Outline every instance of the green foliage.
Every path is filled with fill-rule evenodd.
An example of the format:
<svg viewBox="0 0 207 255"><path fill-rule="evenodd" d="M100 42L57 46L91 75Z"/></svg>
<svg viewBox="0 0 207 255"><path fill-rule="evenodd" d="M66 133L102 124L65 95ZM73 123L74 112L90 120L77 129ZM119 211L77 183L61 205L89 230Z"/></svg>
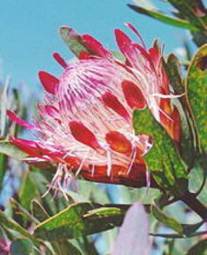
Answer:
<svg viewBox="0 0 207 255"><path fill-rule="evenodd" d="M149 169L152 173L155 179L160 186L166 189L172 188L178 184L178 180L183 180L187 179L187 174L186 167L176 150L176 148L173 142L170 138L166 132L156 121L148 109L143 110L134 111L133 124L134 122L134 128L137 134L145 134L150 136L153 140L153 147L144 157L147 163ZM182 185L186 182L184 181ZM182 187L185 188L185 186Z"/></svg>
<svg viewBox="0 0 207 255"><path fill-rule="evenodd" d="M7 167L7 157L5 155L1 154L0 155L0 189L2 189L3 182Z"/></svg>
<svg viewBox="0 0 207 255"><path fill-rule="evenodd" d="M35 200L32 200L32 212L33 216L41 222L47 219L48 217L49 219L49 214L47 212L39 202Z"/></svg>
<svg viewBox="0 0 207 255"><path fill-rule="evenodd" d="M164 224L175 231L179 234L182 235L183 233L183 226L175 219L168 216L164 213L157 207L156 206L152 206L152 213L154 217L162 223Z"/></svg>
<svg viewBox="0 0 207 255"><path fill-rule="evenodd" d="M10 251L11 255L32 255L33 253L33 246L32 242L28 239L18 239L14 241L13 241L11 245Z"/></svg>
<svg viewBox="0 0 207 255"><path fill-rule="evenodd" d="M124 214L125 210L114 207L100 207L100 205L89 203L77 203L70 206L57 214L40 223L36 228L34 232L35 236L42 239L47 240L55 240L73 238L77 238L84 235L87 235L110 229L121 224Z"/></svg>
<svg viewBox="0 0 207 255"><path fill-rule="evenodd" d="M36 188L36 186L34 182L31 177L31 176L28 171L24 174L22 181L21 190L20 188L19 195L19 200L20 200L23 207L29 210L32 199L37 198L39 193L38 192Z"/></svg>
<svg viewBox="0 0 207 255"><path fill-rule="evenodd" d="M58 240L58 242L53 242L53 248L56 253L60 255L66 255L64 254L71 255L82 255L82 254L79 249L76 249L78 248L71 243L72 242L66 241Z"/></svg>
<svg viewBox="0 0 207 255"><path fill-rule="evenodd" d="M31 240L36 241L34 237L26 230L16 222L13 220L9 218L0 210L0 226L4 227L2 228L8 228L6 229L15 231L24 237L25 237Z"/></svg>
<svg viewBox="0 0 207 255"><path fill-rule="evenodd" d="M202 150L207 151L207 96L206 98L207 92L207 44L204 44L198 51L194 57L190 65L186 81L187 91L189 100L195 120L198 132L199 139L201 147Z"/></svg>
<svg viewBox="0 0 207 255"><path fill-rule="evenodd" d="M170 25L175 26L182 28L191 30L192 31L198 31L198 28L189 22L185 20L168 16L161 12L156 10L144 8L139 6L128 4L129 7L133 10L141 14L145 14L146 15L162 22Z"/></svg>
<svg viewBox="0 0 207 255"><path fill-rule="evenodd" d="M207 12L204 3L200 0L168 0L168 2L176 9L176 13L173 9L172 14L177 17L168 16L170 15L161 12L161 11L154 9L145 8L141 6L142 2L141 0L139 5L135 5L129 4L128 6L135 11L142 14L149 16L166 24L172 25L178 27L190 30L193 36L195 43L199 46L207 42ZM139 3L139 0L136 1Z"/></svg>
<svg viewBox="0 0 207 255"><path fill-rule="evenodd" d="M170 3L180 12L181 16L185 18L191 22L191 24L193 24L202 29L205 25L203 21L198 13L199 11L204 13L205 15L205 10L204 6L200 6L202 5L202 2L199 0L187 0L183 1L177 0L169 0Z"/></svg>
<svg viewBox="0 0 207 255"><path fill-rule="evenodd" d="M174 54L170 54L168 58L166 64L163 60L164 65L169 77L170 81L170 83L173 89L175 94L180 96L179 100L174 100L174 104L176 105L181 117L181 141L179 145L179 149L182 157L187 164L189 168L191 168L193 164L195 153L194 145L195 141L193 128L191 118L192 120L191 113L189 106L187 96L185 92L185 86L181 76L181 67L179 61L175 55Z"/></svg>

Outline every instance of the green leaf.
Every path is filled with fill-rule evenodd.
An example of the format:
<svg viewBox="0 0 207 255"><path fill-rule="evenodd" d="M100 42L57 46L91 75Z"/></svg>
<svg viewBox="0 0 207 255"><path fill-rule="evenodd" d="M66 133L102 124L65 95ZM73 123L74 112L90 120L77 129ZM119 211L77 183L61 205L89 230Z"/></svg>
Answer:
<svg viewBox="0 0 207 255"><path fill-rule="evenodd" d="M175 231L179 234L182 235L183 233L183 228L182 224L181 224L175 219L168 216L164 213L157 207L156 206L152 206L152 213L155 218L162 223Z"/></svg>
<svg viewBox="0 0 207 255"><path fill-rule="evenodd" d="M149 235L156 237L167 238L171 238L176 239L176 238L180 239L185 238L185 236L177 234L172 234L158 233L149 233Z"/></svg>
<svg viewBox="0 0 207 255"><path fill-rule="evenodd" d="M180 13L180 15L188 20L189 20L190 23L201 28L205 28L205 25L203 21L200 16L201 15L197 15L197 13L202 12L203 12L204 15L206 13L205 8L201 8L201 3L200 5L199 0L187 0L183 1L177 0L168 0Z"/></svg>
<svg viewBox="0 0 207 255"><path fill-rule="evenodd" d="M200 47L205 44L207 43L207 31L203 29L201 30L200 31L200 32L193 33L193 39L195 43L198 47Z"/></svg>
<svg viewBox="0 0 207 255"><path fill-rule="evenodd" d="M198 165L194 165L196 166L190 171L189 176L189 191L192 193L197 193L200 189L200 187L202 187L204 181L205 183L205 175L202 168L201 168L198 163ZM206 201L203 203L206 204ZM200 196L199 199L200 201ZM206 191L207 193L207 190Z"/></svg>
<svg viewBox="0 0 207 255"><path fill-rule="evenodd" d="M32 200L33 199L38 196L39 192L38 194L37 188L33 180L32 179L29 171L27 171L24 175L23 179L22 180L22 184L20 188L19 195L19 199L21 203L22 206L28 210L30 209L30 205Z"/></svg>
<svg viewBox="0 0 207 255"><path fill-rule="evenodd" d="M185 88L184 84L182 80L181 73L181 66L178 59L174 54L170 54L167 59L166 67L168 75L170 79L170 82L174 90L177 95L181 95L185 92ZM180 98L183 99L183 97Z"/></svg>
<svg viewBox="0 0 207 255"><path fill-rule="evenodd" d="M193 59L189 68L186 83L186 88L188 95L189 100L194 116L198 132L201 148L202 150L207 151L207 95L207 44L205 44L198 50Z"/></svg>
<svg viewBox="0 0 207 255"><path fill-rule="evenodd" d="M7 140L4 140L0 141L0 153L4 154L18 160L22 160L26 158L27 156L27 154L22 151L8 141Z"/></svg>
<svg viewBox="0 0 207 255"><path fill-rule="evenodd" d="M7 164L7 157L5 155L1 154L0 155L0 191L2 188L2 186L4 178L6 172Z"/></svg>
<svg viewBox="0 0 207 255"><path fill-rule="evenodd" d="M176 150L175 145L164 129L154 118L149 110L145 109L146 110L139 110L134 112L133 121L134 129L137 134L145 134L153 138L153 146L151 149L144 157L147 163L149 169L152 173L158 184L165 188L169 188L174 186L178 184L178 178L181 181L187 179L187 174L186 167L180 157ZM186 188L184 184L183 188ZM184 181L182 184L186 183Z"/></svg>
<svg viewBox="0 0 207 255"><path fill-rule="evenodd" d="M169 16L168 16L161 12L156 10L153 10L149 9L134 5L130 4L128 4L129 7L135 11L141 14L144 14L162 22L170 25L186 29L193 31L198 31L198 29L196 26L185 20L176 18Z"/></svg>
<svg viewBox="0 0 207 255"><path fill-rule="evenodd" d="M54 251L57 253L55 254L62 255L81 255L81 253L78 248L77 248L70 242L66 240L62 241L63 240L58 240L60 241L54 242L52 243Z"/></svg>
<svg viewBox="0 0 207 255"><path fill-rule="evenodd" d="M33 200L32 203L32 212L33 216L39 220L41 222L45 220L50 217L46 210L43 207L37 200Z"/></svg>
<svg viewBox="0 0 207 255"><path fill-rule="evenodd" d="M18 224L18 223L11 219L7 218L7 217L0 209L0 225L3 227L5 227L10 230L13 230L19 233L23 236L31 240L36 241L36 239L26 230Z"/></svg>
<svg viewBox="0 0 207 255"><path fill-rule="evenodd" d="M169 78L170 79L170 83L173 88L176 95L182 95L181 97L176 100L174 100L174 104L175 104L180 114L181 120L181 127L182 131L181 132L182 136L181 137L181 141L179 146L180 152L182 157L189 167L190 168L192 167L194 159L195 154L194 145L194 140L195 140L194 136L193 127L191 121L191 113L189 109L189 106L186 94L185 93L185 88L184 83L181 77L180 71L181 69L180 64L177 58L174 54L170 54L167 60L167 63L163 62Z"/></svg>
<svg viewBox="0 0 207 255"><path fill-rule="evenodd" d="M71 205L57 214L43 222L39 224L36 228L34 232L35 236L41 238L45 240L56 240L61 239L76 238L81 236L95 233L107 230L120 225L124 216L125 209L107 207L101 208L99 204L85 203L77 203Z"/></svg>
<svg viewBox="0 0 207 255"><path fill-rule="evenodd" d="M207 14L206 9L202 2L202 0L187 0L183 1L179 0L168 0L178 11L179 12L175 12L175 15L189 21L192 25L197 27L200 30L196 32L192 31L191 30L192 33L194 42L199 46L201 46L205 43L207 42L207 32L206 28L207 22Z"/></svg>
<svg viewBox="0 0 207 255"><path fill-rule="evenodd" d="M207 240L203 240L197 243L192 247L190 249L187 253L186 255L207 255Z"/></svg>
<svg viewBox="0 0 207 255"><path fill-rule="evenodd" d="M110 219L110 217L113 221L113 217L119 215L117 216L121 215L122 216L124 212L124 210L119 209L121 208L113 207L99 207L101 208L93 209L89 211L83 216L85 220L86 219L92 220L95 219L100 219L104 220L105 218Z"/></svg>
<svg viewBox="0 0 207 255"><path fill-rule="evenodd" d="M189 238L197 236L201 236L205 234L205 231L197 232L195 231L197 230L205 223L204 221L194 224L181 224L175 220L175 219L165 215L158 207L154 207L156 208L153 208L152 212L155 218L156 218L161 222L172 229L173 229L179 234L167 233L150 233L150 235L155 236L166 238L182 238L184 239L188 237ZM179 232L177 231L178 229L179 231Z"/></svg>
<svg viewBox="0 0 207 255"><path fill-rule="evenodd" d="M29 255L33 254L33 245L31 241L27 239L18 239L16 240L11 243L10 254L13 255Z"/></svg>
<svg viewBox="0 0 207 255"><path fill-rule="evenodd" d="M26 209L17 201L13 198L11 198L10 201L13 211L13 218L15 218L21 226L26 225L27 225L28 221L35 223L37 223L38 225L39 221L34 217L33 216L27 209ZM18 215L18 219L16 219L17 217ZM23 217L20 217L21 216Z"/></svg>
<svg viewBox="0 0 207 255"><path fill-rule="evenodd" d="M83 52L88 52L88 50L84 45L82 41L81 36L75 32L72 28L65 26L61 26L59 30L60 34L61 37L66 44L69 48L75 55L79 57L80 53Z"/></svg>

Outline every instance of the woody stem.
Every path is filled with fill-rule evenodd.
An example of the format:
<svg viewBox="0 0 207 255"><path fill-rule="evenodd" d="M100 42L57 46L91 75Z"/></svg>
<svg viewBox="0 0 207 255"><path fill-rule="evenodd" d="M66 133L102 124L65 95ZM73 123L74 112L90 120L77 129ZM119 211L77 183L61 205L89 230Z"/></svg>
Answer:
<svg viewBox="0 0 207 255"><path fill-rule="evenodd" d="M193 193L187 192L180 198L186 205L187 205L195 212L205 221L207 221L207 207L200 202Z"/></svg>

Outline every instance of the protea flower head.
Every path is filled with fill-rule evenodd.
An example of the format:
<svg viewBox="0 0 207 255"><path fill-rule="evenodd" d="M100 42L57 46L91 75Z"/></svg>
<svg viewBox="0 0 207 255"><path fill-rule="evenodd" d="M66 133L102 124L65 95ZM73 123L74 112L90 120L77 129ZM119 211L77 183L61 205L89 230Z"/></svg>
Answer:
<svg viewBox="0 0 207 255"><path fill-rule="evenodd" d="M58 78L44 71L39 72L39 78L46 92L44 101L38 105L39 119L32 124L28 123L17 116L12 112L8 111L9 118L36 133L37 138L33 141L12 137L10 141L28 154L26 161L33 162L49 162L58 164L58 170L53 182L55 186L61 187L62 183L68 185L73 178L73 173L77 174L80 173L85 179L101 182L118 183L138 187L147 185L147 172L145 163L143 157L151 147L150 138L144 135L135 136L132 126L132 113L134 106L141 107L145 105L144 99L141 92L138 87L133 85L136 81L135 77L123 67L117 63L113 62L106 58L97 57L78 60L74 63L67 63L56 52L53 57L64 67L64 71ZM120 88L120 84L123 84L124 93ZM132 96L136 96L136 102Z"/></svg>
<svg viewBox="0 0 207 255"><path fill-rule="evenodd" d="M157 40L150 49L147 49L143 40L136 28L127 22L126 26L132 30L141 42L141 45L131 40L124 32L119 29L115 29L115 35L118 46L125 59L123 62L118 61L119 63L116 74L118 74L120 69L124 68L134 79L129 80L127 76L123 78L122 83L117 84L124 95L130 108L135 109L135 108L139 109L147 106L151 111L157 121L163 126L174 141L179 143L180 137L180 117L177 108L172 103L172 99L183 95L173 95L170 91L170 83L166 72L163 65L163 60L162 51L157 42ZM90 35L85 34L80 36L82 42L92 53L104 58L117 62L109 51L103 47L103 45ZM80 57L83 55L81 52Z"/></svg>
<svg viewBox="0 0 207 255"><path fill-rule="evenodd" d="M125 61L121 61L113 57L112 53L93 37L89 35L78 35L73 30L68 28L68 33L80 42L85 50L81 51L76 62L67 62L56 52L53 57L63 66L64 71L58 78L44 71L39 72L40 80L46 92L44 102L38 105L39 118L34 124L30 124L19 118L13 112L7 111L10 118L19 124L36 132L38 138L34 141L30 141L11 137L11 142L29 154L27 161L47 161L58 164L58 171L55 178L55 183L61 184L63 174L67 176L66 180L72 180L72 173L80 173L86 179L102 182L118 183L138 187L147 185L147 167L143 158L152 145L150 138L143 134L135 136L132 126L132 114L134 109L141 109L148 107L154 116L163 126L175 142L180 140L180 128L179 115L176 107L171 104L171 98L169 81L162 63L162 53L157 43L151 48L147 50L141 37L138 32L132 25L128 25L141 41L141 45L134 42L124 33L120 30L115 30L116 39L121 52L125 56Z"/></svg>

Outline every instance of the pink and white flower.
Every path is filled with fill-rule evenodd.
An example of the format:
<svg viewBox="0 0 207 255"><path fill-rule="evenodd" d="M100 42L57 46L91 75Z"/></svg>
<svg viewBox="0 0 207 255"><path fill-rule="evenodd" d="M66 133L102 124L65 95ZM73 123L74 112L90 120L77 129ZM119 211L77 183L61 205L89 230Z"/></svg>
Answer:
<svg viewBox="0 0 207 255"><path fill-rule="evenodd" d="M30 124L19 118L13 112L8 111L8 115L12 120L28 129L35 131L37 138L34 142L12 137L10 141L28 154L27 162L49 162L58 164L58 171L55 178L55 184L60 185L65 175L67 180L72 178L72 173L80 173L86 179L100 182L119 183L135 187L146 186L147 182L147 167L142 157L151 149L151 138L143 134L135 135L132 124L132 116L134 109L149 108L157 121L161 123L171 137L178 143L180 136L180 118L177 109L171 102L171 98L176 97L170 94L170 84L162 63L162 53L156 42L148 51L138 31L130 24L126 25L136 34L141 41L141 45L134 42L124 33L120 30L115 30L116 40L120 50L126 61L121 61L113 57L112 53L93 37L89 35L79 35L67 27L69 35L78 40L83 45L85 50L81 51L76 62L68 63L57 52L53 56L64 69L63 73L58 78L44 71L39 72L40 80L46 92L44 102L38 105L39 118L34 124ZM151 180L152 186L155 181Z"/></svg>
<svg viewBox="0 0 207 255"><path fill-rule="evenodd" d="M91 36L86 34L80 36L82 42L88 49L92 56L96 55L100 57L106 58L113 62L119 63L119 68L117 68L117 75L122 67L134 78L128 82L127 77L118 85L124 94L129 106L134 109L139 109L147 106L151 111L157 121L163 126L174 141L179 143L181 134L180 121L180 116L176 107L172 103L172 99L183 95L173 95L170 90L170 83L166 72L163 65L163 59L162 52L157 42L149 49L147 49L143 40L136 28L127 22L126 26L132 30L141 42L141 45L131 40L123 31L116 29L115 32L116 41L121 52L126 60L122 62L114 58L110 52L99 42ZM82 52L79 57L85 56ZM130 96L130 102L128 99Z"/></svg>
<svg viewBox="0 0 207 255"><path fill-rule="evenodd" d="M145 163L143 159L144 154L147 153L151 146L150 139L146 135L135 136L132 125L132 113L134 105L143 107L144 99L138 87L132 85L135 81L134 76L123 67L104 58L98 58L84 59L80 60L75 63L66 63L59 55L55 54L55 58L64 66L63 74L58 78L42 70L39 74L40 80L46 92L44 102L38 105L39 119L34 124L30 124L19 118L12 112L8 110L8 116L17 123L35 132L37 137L35 141L24 140L17 138L11 138L11 142L30 155L25 161L34 162L44 162L48 161L59 165L54 184L59 186L63 179L62 176L71 177L71 173L80 174L85 178L89 180L114 183L119 183L131 186L146 186L147 182L147 172ZM139 103L135 102L130 91L123 92L120 88L120 84L123 84L123 88L133 86L133 92Z"/></svg>

